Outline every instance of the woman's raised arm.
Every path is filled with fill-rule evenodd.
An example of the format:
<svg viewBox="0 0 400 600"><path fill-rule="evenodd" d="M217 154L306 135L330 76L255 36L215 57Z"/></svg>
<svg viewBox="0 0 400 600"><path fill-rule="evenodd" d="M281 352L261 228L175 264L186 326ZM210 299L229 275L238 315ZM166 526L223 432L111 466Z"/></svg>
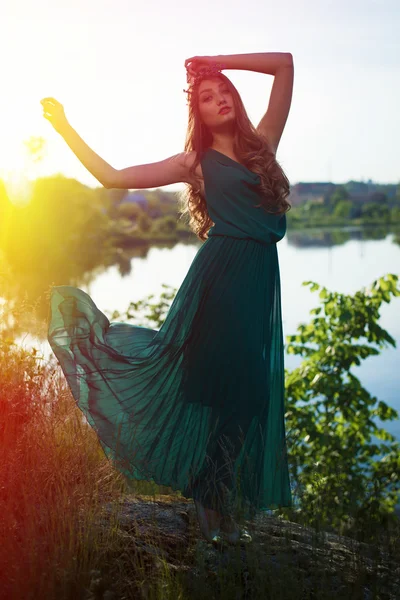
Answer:
<svg viewBox="0 0 400 600"><path fill-rule="evenodd" d="M63 138L80 161L91 174L106 188L110 187L110 183L113 179L116 170L91 149L73 128L68 121L65 115L63 105L52 97L41 99L43 110L43 116L51 123L53 127Z"/></svg>
<svg viewBox="0 0 400 600"><path fill-rule="evenodd" d="M53 98L45 98L41 100L43 108L43 115L63 138L80 161L91 174L106 188L133 189L140 189L160 187L165 185L182 182L187 182L190 159L193 160L192 153L182 152L169 157L161 161L157 162L128 167L120 170L114 168L93 151L72 127L66 118L62 104Z"/></svg>

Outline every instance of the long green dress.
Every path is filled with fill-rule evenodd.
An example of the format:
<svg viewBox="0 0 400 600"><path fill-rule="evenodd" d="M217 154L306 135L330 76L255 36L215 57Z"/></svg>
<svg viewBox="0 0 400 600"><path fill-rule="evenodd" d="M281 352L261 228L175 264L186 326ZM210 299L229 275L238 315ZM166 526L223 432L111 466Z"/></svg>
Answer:
<svg viewBox="0 0 400 600"><path fill-rule="evenodd" d="M48 340L61 366L76 402L97 434L106 455L127 478L148 480L180 490L183 496L199 500L206 506L226 514L239 505L248 517L257 511L292 505L287 455L284 416L284 350L281 308L280 276L277 245L286 233L286 215L273 215L254 205L261 203L258 192L259 176L243 165L214 149L207 148L201 159L208 210L214 224L209 230L207 240L200 246L159 330L121 322L110 322L85 291L68 285L52 287L48 333Z"/></svg>

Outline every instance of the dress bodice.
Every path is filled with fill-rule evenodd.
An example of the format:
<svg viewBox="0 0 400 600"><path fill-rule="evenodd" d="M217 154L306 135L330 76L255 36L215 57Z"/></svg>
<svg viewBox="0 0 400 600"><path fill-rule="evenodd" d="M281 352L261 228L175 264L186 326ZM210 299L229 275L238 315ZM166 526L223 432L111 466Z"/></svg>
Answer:
<svg viewBox="0 0 400 600"><path fill-rule="evenodd" d="M282 239L286 232L286 213L276 215L266 212L264 208L255 206L261 203L262 198L259 192L260 177L240 163L212 148L207 148L203 154L201 165L203 173L205 196L210 217L215 224L208 230L208 236L222 235L240 238L250 238L267 244L276 243Z"/></svg>

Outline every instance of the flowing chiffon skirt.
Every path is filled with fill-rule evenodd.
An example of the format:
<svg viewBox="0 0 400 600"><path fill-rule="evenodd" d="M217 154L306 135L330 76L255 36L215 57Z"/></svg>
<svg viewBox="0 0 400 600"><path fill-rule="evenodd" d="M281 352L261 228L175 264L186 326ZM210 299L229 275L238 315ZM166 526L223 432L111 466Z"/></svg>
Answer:
<svg viewBox="0 0 400 600"><path fill-rule="evenodd" d="M159 330L108 320L85 291L71 286L52 287L48 340L61 366L76 402L97 434L105 454L126 477L138 480L144 479L180 490L183 496L199 500L206 506L227 514L239 503L248 517L257 511L292 505L287 456L284 416L284 351L282 327L280 277L276 243L265 244L255 240L212 235L200 247L170 307L164 322Z"/></svg>

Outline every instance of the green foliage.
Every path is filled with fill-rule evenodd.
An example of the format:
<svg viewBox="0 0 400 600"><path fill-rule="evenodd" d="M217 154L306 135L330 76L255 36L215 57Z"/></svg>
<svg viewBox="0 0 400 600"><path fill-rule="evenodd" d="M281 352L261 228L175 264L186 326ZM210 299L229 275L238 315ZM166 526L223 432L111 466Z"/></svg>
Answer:
<svg viewBox="0 0 400 600"><path fill-rule="evenodd" d="M149 216L145 213L142 213L138 218L138 223L139 229L143 232L148 232L151 230L152 226L152 221Z"/></svg>
<svg viewBox="0 0 400 600"><path fill-rule="evenodd" d="M116 208L114 216L117 218L127 218L133 220L137 220L140 216L144 214L142 209L140 205L132 202L125 202L118 205Z"/></svg>
<svg viewBox="0 0 400 600"><path fill-rule="evenodd" d="M360 186L360 182L349 182L343 185L334 185L324 194L322 203L320 198L311 195L307 198L303 198L299 205L295 205L295 211L289 211L287 216L290 227L302 227L346 225L350 222L359 225L380 224L384 225L395 224L399 223L399 196L395 186L389 184L385 185L375 184ZM361 187L363 187L362 198L359 197Z"/></svg>
<svg viewBox="0 0 400 600"><path fill-rule="evenodd" d="M0 238L0 246L15 274L37 273L38 269L47 266L47 272L53 276L63 264L63 276L65 281L78 271L78 264L82 271L93 269L108 252L108 241L109 219L107 215L108 203L107 190L90 188L72 179L58 175L36 180L33 184L29 203L22 206L9 205L2 222L3 234ZM70 264L71 273L65 272Z"/></svg>
<svg viewBox="0 0 400 600"><path fill-rule="evenodd" d="M392 222L400 222L400 206L396 206L391 209L391 214L390 212Z"/></svg>
<svg viewBox="0 0 400 600"><path fill-rule="evenodd" d="M341 200L336 203L336 204L334 208L333 215L337 217L344 218L349 218L351 214L352 206L352 205L351 201L347 200Z"/></svg>
<svg viewBox="0 0 400 600"><path fill-rule="evenodd" d="M358 291L352 296L329 291L312 281L303 282L313 291L318 291L323 305L310 311L315 316L309 324L300 324L297 334L287 336L287 352L306 357L299 367L286 375L286 390L287 404L286 423L288 439L288 450L293 479L298 485L302 519L315 526L331 526L335 529L350 531L356 521L358 530L366 536L365 524L375 523L379 527L383 521L391 517L398 498L400 466L399 444L393 436L373 422L374 417L384 421L399 418L398 413L384 402L370 395L350 369L368 357L379 354L379 349L387 345L396 346L395 340L378 324L380 304L400 295L397 275L390 274L371 283L370 289ZM379 445L371 442L371 435L385 442Z"/></svg>
<svg viewBox="0 0 400 600"><path fill-rule="evenodd" d="M388 206L385 204L375 202L371 202L362 206L361 213L364 221L371 220L371 221L376 220L385 220L390 221L390 212Z"/></svg>
<svg viewBox="0 0 400 600"><path fill-rule="evenodd" d="M344 186L340 185L341 186L337 186L329 198L329 205L334 209L338 203L348 200L350 196L348 192Z"/></svg>
<svg viewBox="0 0 400 600"><path fill-rule="evenodd" d="M156 227L158 232L167 234L174 234L176 231L177 227L177 223L176 218L175 218L171 216L167 216L157 220Z"/></svg>
<svg viewBox="0 0 400 600"><path fill-rule="evenodd" d="M129 321L134 324L155 329L159 329L163 323L173 300L176 294L177 289L162 283L162 287L167 291L161 293L158 301L153 302L154 294L150 294L144 299L130 303L127 310L123 313L116 311L109 313L110 320L116 320L122 317L124 321Z"/></svg>

